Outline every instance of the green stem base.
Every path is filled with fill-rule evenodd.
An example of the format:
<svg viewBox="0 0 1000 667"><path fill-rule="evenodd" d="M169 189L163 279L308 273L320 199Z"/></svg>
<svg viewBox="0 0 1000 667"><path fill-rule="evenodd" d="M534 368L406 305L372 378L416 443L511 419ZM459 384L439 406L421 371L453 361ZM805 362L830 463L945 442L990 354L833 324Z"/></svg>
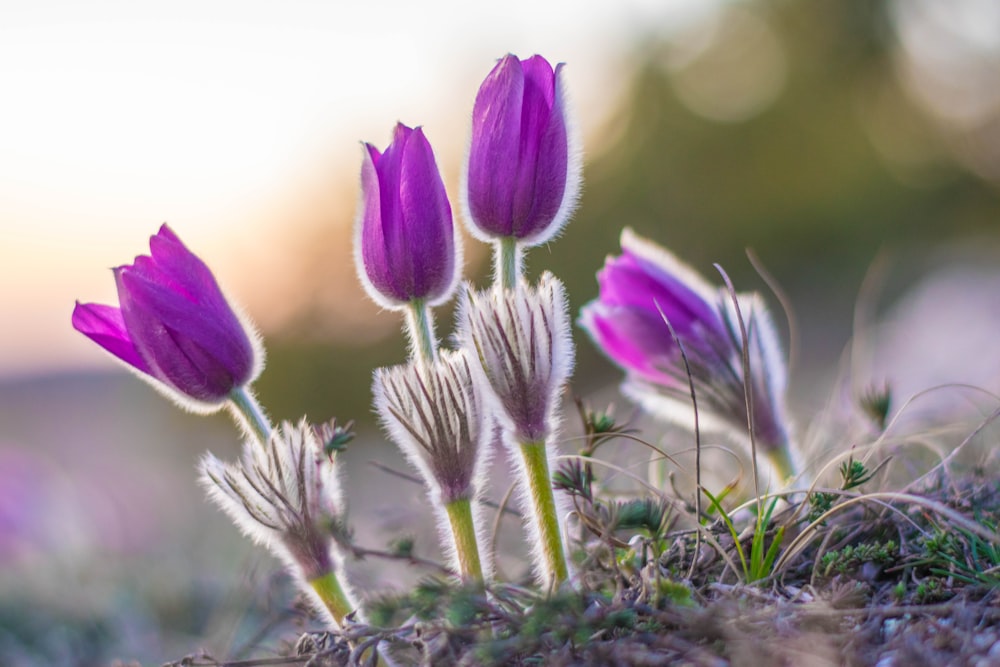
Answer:
<svg viewBox="0 0 1000 667"><path fill-rule="evenodd" d="M462 498L445 504L445 509L447 513L454 541L459 569L462 579L468 582L483 582L483 575L478 543L474 526L470 499Z"/></svg>
<svg viewBox="0 0 1000 667"><path fill-rule="evenodd" d="M520 450L527 478L528 489L535 521L539 532L541 554L544 561L545 586L553 590L568 578L568 570L563 547L561 532L549 470L547 453L544 442L530 442L520 444Z"/></svg>
<svg viewBox="0 0 1000 667"><path fill-rule="evenodd" d="M330 614L338 626L342 628L344 619L354 609L334 572L330 572L315 579L311 579L308 583Z"/></svg>
<svg viewBox="0 0 1000 667"><path fill-rule="evenodd" d="M795 477L798 473L792 457L786 445L768 450L765 455L771 465L777 473L781 483L785 483Z"/></svg>

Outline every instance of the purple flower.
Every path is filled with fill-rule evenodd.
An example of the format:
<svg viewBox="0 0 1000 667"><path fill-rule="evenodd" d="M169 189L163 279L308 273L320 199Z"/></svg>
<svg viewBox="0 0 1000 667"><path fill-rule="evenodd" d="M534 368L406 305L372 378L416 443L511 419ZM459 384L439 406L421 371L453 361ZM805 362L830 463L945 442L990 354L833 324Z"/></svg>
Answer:
<svg viewBox="0 0 1000 667"><path fill-rule="evenodd" d="M610 257L598 275L600 297L583 308L580 322L599 348L627 373L624 392L665 417L691 424L691 405L688 366L694 383L701 426L746 434L748 421L745 399L742 342L736 311L728 290L715 288L665 250L625 229L621 237L622 256ZM783 407L786 375L778 340L763 301L755 294L741 294L737 300L748 334L755 429L759 445L774 459L785 461L789 439ZM668 320L683 347L688 362L686 367L680 349L664 320Z"/></svg>
<svg viewBox="0 0 1000 667"><path fill-rule="evenodd" d="M372 144L365 144L360 208L356 222L355 253L356 265L361 280L372 299L386 308L397 308L419 299L433 306L449 298L457 282L458 248L455 241L451 208L431 147L420 128L412 129L400 123L396 126L392 143L381 154Z"/></svg>
<svg viewBox="0 0 1000 667"><path fill-rule="evenodd" d="M464 211L473 234L485 241L500 237L514 237L528 246L546 242L559 231L575 207L580 181L580 159L566 115L560 63L554 70L543 57L536 55L522 62L515 55L508 55L500 60L481 85L474 104L471 140L462 190Z"/></svg>
<svg viewBox="0 0 1000 667"><path fill-rule="evenodd" d="M227 302L208 267L184 245L165 223L150 240L150 256L137 256L133 264L113 269L121 307L77 302L72 317L74 327L139 373L182 405L196 411L209 412L221 407L233 390L250 382L260 373L264 356L255 334Z"/></svg>

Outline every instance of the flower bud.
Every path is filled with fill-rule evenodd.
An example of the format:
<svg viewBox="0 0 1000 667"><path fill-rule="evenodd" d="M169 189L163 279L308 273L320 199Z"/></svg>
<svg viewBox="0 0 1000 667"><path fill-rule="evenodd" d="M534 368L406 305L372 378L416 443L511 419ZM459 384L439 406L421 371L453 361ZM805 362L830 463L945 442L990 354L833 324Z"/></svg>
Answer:
<svg viewBox="0 0 1000 667"><path fill-rule="evenodd" d="M344 616L358 605L337 577L344 558L335 538L338 530L343 530L344 505L337 467L333 456L325 452L316 429L304 420L294 425L286 421L273 432L266 446L252 439L245 441L242 460L226 464L207 452L200 464L201 482L212 500L225 511L243 532L257 543L267 548L284 563L306 593L313 597L318 609L327 611L338 626L342 625ZM337 584L337 597L323 596L331 581Z"/></svg>
<svg viewBox="0 0 1000 667"><path fill-rule="evenodd" d="M252 382L259 374L263 364L263 351L252 328L227 302L208 267L184 245L165 223L150 240L150 256L137 256L134 263L114 269L120 307L77 302L72 318L74 328L93 340L183 406L198 412L209 412L219 409L233 390Z"/></svg>
<svg viewBox="0 0 1000 667"><path fill-rule="evenodd" d="M492 567L489 555L479 547L487 542L482 530L483 522L478 501L489 453L488 447L492 423L482 412L479 388L474 383L468 355L465 351L444 350L433 362L413 360L406 364L376 370L374 377L375 406L388 432L423 478L428 488L432 507L438 519L438 527L444 549L458 574L464 579L479 581L490 578Z"/></svg>
<svg viewBox="0 0 1000 667"><path fill-rule="evenodd" d="M376 409L387 429L409 460L421 473L437 500L446 503L461 499L474 499L478 493L478 478L482 473L488 448L483 441L491 435L484 421L479 393L473 383L471 367L466 352L444 350L435 362L428 364L421 360L375 370L373 386Z"/></svg>
<svg viewBox="0 0 1000 667"><path fill-rule="evenodd" d="M471 139L462 189L464 213L474 235L487 242L497 238L512 237L529 246L542 244L557 234L575 208L580 186L580 158L566 112L560 63L554 70L544 58L537 55L522 62L515 55L508 55L500 60L481 85L474 104Z"/></svg>
<svg viewBox="0 0 1000 667"><path fill-rule="evenodd" d="M412 129L400 123L396 126L392 143L381 154L372 144L365 144L361 178L361 195L355 233L355 263L360 279L372 299L384 307L396 309L419 299L433 306L451 297L458 278L459 248L455 242L451 208L431 147L420 128Z"/></svg>
<svg viewBox="0 0 1000 667"><path fill-rule="evenodd" d="M567 300L563 284L550 273L544 272L537 286L523 285L517 290L494 288L479 292L467 291L459 306L459 335L463 348L475 351L480 361L476 373L498 404L497 412L506 428L521 442L544 442L555 426L554 415L562 389L572 369L574 353L567 315Z"/></svg>

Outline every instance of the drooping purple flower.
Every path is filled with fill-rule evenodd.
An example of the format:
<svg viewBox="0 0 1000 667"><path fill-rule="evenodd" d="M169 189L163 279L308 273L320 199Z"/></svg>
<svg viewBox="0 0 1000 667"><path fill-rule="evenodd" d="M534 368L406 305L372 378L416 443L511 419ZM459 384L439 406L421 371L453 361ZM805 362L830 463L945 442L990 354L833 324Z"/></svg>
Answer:
<svg viewBox="0 0 1000 667"><path fill-rule="evenodd" d="M567 119L560 63L555 69L538 54L522 62L513 55L507 55L499 61L481 85L474 104L471 139L462 190L464 212L473 234L485 241L512 236L526 246L542 244L557 234L575 208L580 186L580 160L573 132Z"/></svg>
<svg viewBox="0 0 1000 667"><path fill-rule="evenodd" d="M399 122L389 146L381 153L371 144L365 144L361 177L362 185L355 237L355 263L360 279L373 300L387 308L398 308L417 300L435 305L447 300L451 295L457 282L460 248L455 241L452 214L446 191L430 145L420 128L412 129Z"/></svg>
<svg viewBox="0 0 1000 667"><path fill-rule="evenodd" d="M717 289L667 251L627 229L621 235L622 256L610 257L598 275L600 296L582 309L580 323L601 351L627 372L624 393L664 416L691 426L691 404L688 368L693 381L702 426L746 435L748 422L744 386L743 345L735 306L727 289ZM784 410L786 372L776 334L762 299L757 294L742 294L736 297L748 336L755 433L759 444L772 458L787 463L789 438ZM686 367L677 341L664 320L669 322L687 357Z"/></svg>
<svg viewBox="0 0 1000 667"><path fill-rule="evenodd" d="M150 256L138 255L133 264L113 269L119 298L119 307L77 302L72 317L73 327L97 343L184 406L195 411L209 412L221 407L233 390L254 380L263 366L263 352L250 325L234 311L222 293L211 271L198 257L189 251L165 223L150 240Z"/></svg>

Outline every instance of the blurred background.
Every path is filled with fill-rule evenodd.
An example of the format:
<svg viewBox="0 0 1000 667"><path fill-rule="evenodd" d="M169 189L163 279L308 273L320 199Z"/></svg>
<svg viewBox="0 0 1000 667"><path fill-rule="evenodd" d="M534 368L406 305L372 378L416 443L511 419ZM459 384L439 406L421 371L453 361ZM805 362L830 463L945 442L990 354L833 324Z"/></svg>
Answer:
<svg viewBox="0 0 1000 667"><path fill-rule="evenodd" d="M580 210L557 242L529 254L531 273L548 268L566 281L574 311L596 295L595 273L626 225L664 244L708 276L722 263L740 289L768 290L744 253L751 247L788 295L799 330L791 400L799 423L809 425L846 371L848 391L888 381L901 397L941 382L966 382L1000 393L1000 5L992 0L771 1L641 0L478 3L182 1L158 2L0 2L0 665L102 665L117 657L155 665L201 649L236 658L288 602L273 560L241 538L196 486L194 468L203 450L234 457L239 442L227 419L184 415L69 327L73 300L116 302L110 267L131 261L164 220L206 261L264 334L269 361L257 391L274 418L356 419L360 430L344 461L355 531L368 546L383 547L404 529L417 533L417 553L436 557L420 489L372 468L369 460L406 468L373 426L369 388L372 368L401 361L405 354L398 318L365 300L352 264L351 239L362 140L385 147L395 121L424 126L453 196L457 187L474 94L496 59L507 52L562 61L585 150L585 181ZM619 374L579 335L574 394L614 401ZM479 283L487 278L487 249L466 239L466 275ZM363 592L382 589L387 581L380 562L357 565ZM854 364L840 364L858 313ZM450 333L451 311L439 312L439 333ZM507 541L516 554L520 534L513 526Z"/></svg>

